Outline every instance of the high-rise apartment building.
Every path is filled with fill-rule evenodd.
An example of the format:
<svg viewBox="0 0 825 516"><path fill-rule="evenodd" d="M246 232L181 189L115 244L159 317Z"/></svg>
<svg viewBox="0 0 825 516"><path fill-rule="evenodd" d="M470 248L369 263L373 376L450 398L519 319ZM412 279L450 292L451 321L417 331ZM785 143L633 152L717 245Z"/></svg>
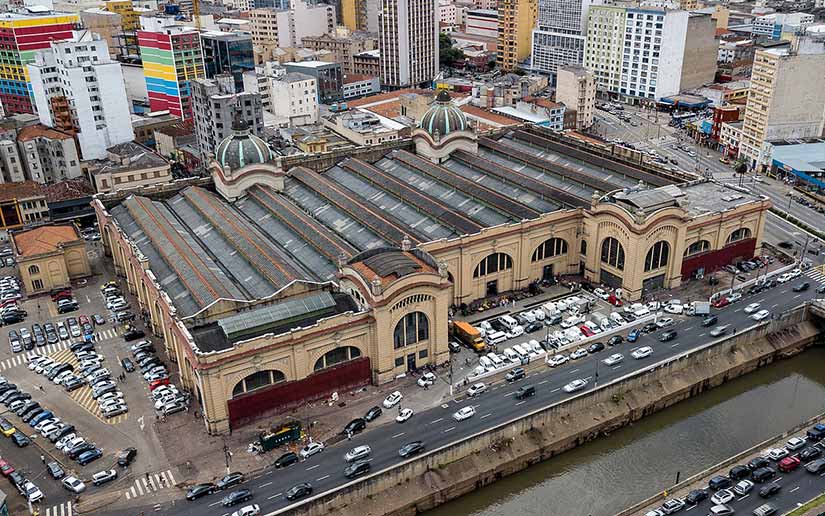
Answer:
<svg viewBox="0 0 825 516"><path fill-rule="evenodd" d="M311 3L301 0L292 0L288 10L284 10L272 8L250 10L250 26L253 44L280 47L299 47L304 37L317 36L334 32L336 24L336 17L335 8L331 5L320 3Z"/></svg>
<svg viewBox="0 0 825 516"><path fill-rule="evenodd" d="M497 64L502 70L511 71L519 67L521 62L530 57L531 43L531 32L535 24L537 14L537 0L498 0L498 19Z"/></svg>
<svg viewBox="0 0 825 516"><path fill-rule="evenodd" d="M124 31L134 31L140 29L140 12L136 10L131 0L109 0L104 2L105 8L108 11L119 14L121 17L121 24Z"/></svg>
<svg viewBox="0 0 825 516"><path fill-rule="evenodd" d="M190 80L204 78L205 74L200 35L194 28L174 24L174 19L141 17L141 29L137 33L151 111L160 111L167 110L173 115L186 120L191 116L191 99Z"/></svg>
<svg viewBox="0 0 825 516"><path fill-rule="evenodd" d="M8 12L0 13L0 51L4 57L0 71L0 98L6 115L17 113L33 113L32 94L27 64L33 62L36 51L49 48L51 42L72 38L72 32L81 21L77 13L59 13L47 11L41 13L25 12Z"/></svg>
<svg viewBox="0 0 825 516"><path fill-rule="evenodd" d="M380 78L382 87L393 89L430 84L439 71L439 44L438 37L439 31L437 2L433 0L381 0L381 8L379 14L379 47L381 55L381 71Z"/></svg>
<svg viewBox="0 0 825 516"><path fill-rule="evenodd" d="M99 159L105 156L107 147L134 140L129 107L120 63L111 59L106 41L98 35L85 30L74 32L69 40L51 43L50 49L38 52L33 63L28 65L32 91L40 120L43 125L75 134L84 159Z"/></svg>
<svg viewBox="0 0 825 516"><path fill-rule="evenodd" d="M231 33L216 31L206 31L201 33L201 40L206 77L211 78L221 74L231 74L234 79L236 91L243 91L243 74L250 71L254 71L254 59L251 35L243 33Z"/></svg>
<svg viewBox="0 0 825 516"><path fill-rule="evenodd" d="M578 130L587 129L593 125L595 108L596 88L593 72L577 65L568 65L557 69L556 101L564 104L568 111L576 111L576 123L574 127Z"/></svg>
<svg viewBox="0 0 825 516"><path fill-rule="evenodd" d="M755 53L747 105L745 112L738 155L747 159L751 167L762 165L765 141L777 139L795 139L822 135L825 127L825 88L812 86L822 84L822 79L825 75L825 40L823 36L799 38L796 48L789 47L761 49Z"/></svg>
<svg viewBox="0 0 825 516"><path fill-rule="evenodd" d="M585 33L588 11L592 0L538 0L537 14L535 28L532 32L532 69L554 75L558 67L570 64L581 65L583 61L585 42Z"/></svg>
<svg viewBox="0 0 825 516"><path fill-rule="evenodd" d="M213 154L216 147L223 139L232 134L232 121L236 115L243 119L253 134L260 135L263 130L263 113L260 94L255 93L237 92L233 76L228 74L223 74L211 79L196 79L191 82L193 107L194 130L199 150L203 159Z"/></svg>
<svg viewBox="0 0 825 516"><path fill-rule="evenodd" d="M584 66L594 72L597 88L629 100L635 98L658 99L713 82L719 46L715 36L715 21L707 14L690 13L686 11L651 8L633 8L593 5L589 10Z"/></svg>

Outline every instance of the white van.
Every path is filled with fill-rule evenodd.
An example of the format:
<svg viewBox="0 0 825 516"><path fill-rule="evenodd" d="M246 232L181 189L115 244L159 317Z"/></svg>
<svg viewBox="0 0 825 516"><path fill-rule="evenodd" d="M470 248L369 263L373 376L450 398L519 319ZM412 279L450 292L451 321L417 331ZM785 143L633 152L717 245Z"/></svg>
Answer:
<svg viewBox="0 0 825 516"><path fill-rule="evenodd" d="M524 329L521 325L516 325L508 331L506 333L508 339L518 337L524 334Z"/></svg>
<svg viewBox="0 0 825 516"><path fill-rule="evenodd" d="M514 345L512 349L522 358L524 359L528 358L529 354L529 352L520 344L516 344L518 345Z"/></svg>
<svg viewBox="0 0 825 516"><path fill-rule="evenodd" d="M626 322L624 318L617 312L612 312L609 316L610 319L616 323L620 325L622 325Z"/></svg>
<svg viewBox="0 0 825 516"><path fill-rule="evenodd" d="M545 303L542 307L543 312L544 311L547 316L552 316L558 313L559 313L559 311L556 304L552 302L547 302L549 303Z"/></svg>
<svg viewBox="0 0 825 516"><path fill-rule="evenodd" d="M583 317L577 315L575 316L571 316L567 318L561 323L561 327L565 329L569 328L583 322Z"/></svg>
<svg viewBox="0 0 825 516"><path fill-rule="evenodd" d="M536 318L532 311L526 311L519 314L529 323L535 322Z"/></svg>
<svg viewBox="0 0 825 516"><path fill-rule="evenodd" d="M485 356L491 360L496 368L502 367L504 364L504 362L497 354L493 353L489 353Z"/></svg>
<svg viewBox="0 0 825 516"><path fill-rule="evenodd" d="M494 364L491 359L485 356L479 358L479 364L489 371L493 370L496 368Z"/></svg>
<svg viewBox="0 0 825 516"><path fill-rule="evenodd" d="M541 309L537 308L532 311L533 316L534 316L536 321L542 321L544 320L546 316L545 312Z"/></svg>
<svg viewBox="0 0 825 516"><path fill-rule="evenodd" d="M514 350L510 348L506 348L503 352L504 355L509 361L514 362L520 362L520 360L519 356Z"/></svg>
<svg viewBox="0 0 825 516"><path fill-rule="evenodd" d="M487 334L486 338L489 345L495 345L507 341L507 335L503 332L493 332Z"/></svg>
<svg viewBox="0 0 825 516"><path fill-rule="evenodd" d="M504 315L499 318L499 320L503 325L509 329L511 329L519 324L518 323L513 317L512 317L508 315Z"/></svg>
<svg viewBox="0 0 825 516"><path fill-rule="evenodd" d="M567 299L563 299L556 302L556 308L560 311L566 311L570 305L570 303Z"/></svg>
<svg viewBox="0 0 825 516"><path fill-rule="evenodd" d="M532 349L534 353L538 355L542 355L546 354L546 352L542 346L540 345L538 341L534 340L529 340L528 344Z"/></svg>
<svg viewBox="0 0 825 516"><path fill-rule="evenodd" d="M598 334L602 332L602 328L599 325L592 321L587 321L583 324L585 325L593 331L593 333Z"/></svg>
<svg viewBox="0 0 825 516"><path fill-rule="evenodd" d="M633 312L635 316L640 317L651 314L650 313L650 308L645 305L636 303L638 304L636 305L641 305Z"/></svg>
<svg viewBox="0 0 825 516"><path fill-rule="evenodd" d="M584 337L579 328L575 326L573 326L565 330L564 334L570 342L576 342L584 338Z"/></svg>

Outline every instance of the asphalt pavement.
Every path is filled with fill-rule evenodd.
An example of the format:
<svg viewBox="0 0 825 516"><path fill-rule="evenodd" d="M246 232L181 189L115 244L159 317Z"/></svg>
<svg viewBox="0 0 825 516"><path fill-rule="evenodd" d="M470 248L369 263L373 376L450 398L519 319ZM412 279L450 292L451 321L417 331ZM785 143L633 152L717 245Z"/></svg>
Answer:
<svg viewBox="0 0 825 516"><path fill-rule="evenodd" d="M495 384L485 393L471 400L461 394L455 401L416 414L405 424L394 423L397 409L385 410L373 429L331 446L319 454L282 470L268 469L256 477L248 479L241 487L251 489L254 497L253 502L260 505L264 513L286 508L293 503L284 499L284 492L299 482L311 482L316 495L351 482L342 475L346 464L343 457L347 450L366 443L372 448L371 464L373 473L402 462L397 450L409 441L422 440L429 451L484 431L530 412L558 403L575 395L563 392L563 386L575 379L587 379L587 390L625 375L635 373L660 361L701 346L713 340L697 318L681 318L672 328L679 332L678 339L662 344L656 338L661 331L642 337L633 344L627 343L555 368L543 368L516 384ZM823 276L817 271L812 271L804 278L813 282L812 289L801 293L791 292L792 285L801 282L802 278L754 296L747 296L739 302L716 312L720 323L743 329L755 323L742 311L747 304L757 302L774 314L792 308L815 296L815 277ZM200 516L204 514L228 515L238 508L223 508L221 502L222 492L187 503L182 497L174 505L148 506L142 508L146 513ZM536 387L537 396L519 401L512 396L518 387L528 383ZM476 408L476 416L457 423L452 417L453 413L469 404ZM652 356L639 360L632 359L631 350L647 345L654 348ZM624 355L624 362L612 367L605 366L601 361L617 351ZM98 514L119 514L119 511L107 512L103 509Z"/></svg>

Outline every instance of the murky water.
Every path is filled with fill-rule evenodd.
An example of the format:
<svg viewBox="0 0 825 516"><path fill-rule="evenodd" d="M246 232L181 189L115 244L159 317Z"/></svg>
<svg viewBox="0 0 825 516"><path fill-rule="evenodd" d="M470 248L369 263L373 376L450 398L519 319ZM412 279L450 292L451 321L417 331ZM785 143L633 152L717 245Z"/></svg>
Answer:
<svg viewBox="0 0 825 516"><path fill-rule="evenodd" d="M817 414L825 412L825 349L812 349L797 357L774 364L647 418L610 436L585 445L431 511L428 516L452 516L459 515L496 516L500 515L609 516L658 492L674 483L678 471L683 479L783 431Z"/></svg>

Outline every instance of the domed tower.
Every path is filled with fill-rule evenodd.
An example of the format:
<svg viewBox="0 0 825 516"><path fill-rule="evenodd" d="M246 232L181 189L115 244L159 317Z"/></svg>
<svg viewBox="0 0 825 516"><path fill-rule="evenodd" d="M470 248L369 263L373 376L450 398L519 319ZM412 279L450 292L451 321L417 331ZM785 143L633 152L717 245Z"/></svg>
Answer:
<svg viewBox="0 0 825 516"><path fill-rule="evenodd" d="M236 111L232 124L233 134L219 143L215 150L215 157L210 166L211 171L217 191L230 201L241 197L246 189L256 184L262 184L273 188L279 191L283 189L283 171L272 161L275 157L268 144L260 138L252 134L245 120Z"/></svg>
<svg viewBox="0 0 825 516"><path fill-rule="evenodd" d="M438 94L431 106L421 119L418 128L414 130L412 135L417 154L427 157L436 163L446 160L451 152L457 149L462 149L473 153L477 153L477 146L476 135L470 126L466 117L462 110L453 103L448 93L442 89Z"/></svg>

